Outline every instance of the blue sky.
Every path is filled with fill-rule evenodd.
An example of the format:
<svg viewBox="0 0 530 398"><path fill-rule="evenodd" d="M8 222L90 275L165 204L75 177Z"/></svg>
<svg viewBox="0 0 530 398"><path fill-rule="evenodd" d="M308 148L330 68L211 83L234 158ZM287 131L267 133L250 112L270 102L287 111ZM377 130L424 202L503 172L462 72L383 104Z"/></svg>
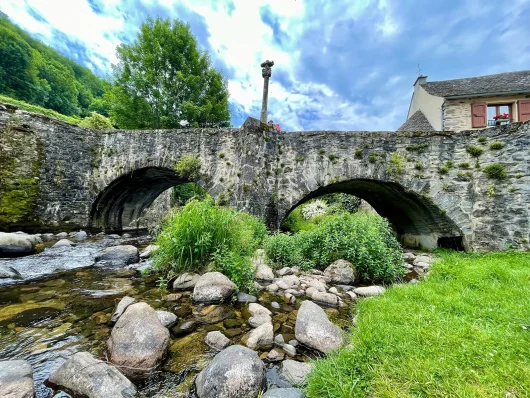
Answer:
<svg viewBox="0 0 530 398"><path fill-rule="evenodd" d="M248 115L259 117L261 102L262 79L259 64L267 58L275 61L270 89L269 116L287 131L312 130L394 130L404 122L419 64L422 73L429 76L429 81L476 76L530 68L530 0L493 1L463 0L160 0L2 0L0 7L14 22L44 42L103 76L110 74L112 64L117 62L114 50L119 43L133 41L141 23L149 16L177 18L189 23L203 50L210 52L214 65L228 78L233 124L238 127Z"/></svg>

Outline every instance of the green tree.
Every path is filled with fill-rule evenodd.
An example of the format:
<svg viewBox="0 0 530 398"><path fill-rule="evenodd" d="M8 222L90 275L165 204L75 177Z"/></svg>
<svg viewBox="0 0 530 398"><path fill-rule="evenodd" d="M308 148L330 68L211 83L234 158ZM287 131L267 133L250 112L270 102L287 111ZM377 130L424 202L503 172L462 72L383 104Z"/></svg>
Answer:
<svg viewBox="0 0 530 398"><path fill-rule="evenodd" d="M213 68L209 56L198 49L198 45L189 25L177 20L172 21L159 18L155 20L149 19L142 26L136 40L130 45L122 44L117 47L119 62L115 67L115 81L113 87L106 95L106 101L111 105L110 116L119 127L132 129L151 128L181 128L181 121L187 121L190 126L228 126L230 118L228 103L228 93L226 81L220 73Z"/></svg>

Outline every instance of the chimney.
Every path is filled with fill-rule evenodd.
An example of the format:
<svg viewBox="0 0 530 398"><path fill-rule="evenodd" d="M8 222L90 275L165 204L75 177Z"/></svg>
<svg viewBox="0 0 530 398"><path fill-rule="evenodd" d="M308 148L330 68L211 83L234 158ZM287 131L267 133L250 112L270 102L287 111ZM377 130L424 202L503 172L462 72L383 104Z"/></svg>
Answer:
<svg viewBox="0 0 530 398"><path fill-rule="evenodd" d="M419 75L415 82L413 86L415 87L415 86L423 84L427 82L427 77L429 76Z"/></svg>

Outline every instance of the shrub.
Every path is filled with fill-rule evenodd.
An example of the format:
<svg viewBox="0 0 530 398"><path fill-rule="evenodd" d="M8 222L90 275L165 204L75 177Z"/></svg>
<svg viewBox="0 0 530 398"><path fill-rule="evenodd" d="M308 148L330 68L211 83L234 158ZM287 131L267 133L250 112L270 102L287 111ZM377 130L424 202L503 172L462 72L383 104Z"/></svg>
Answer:
<svg viewBox="0 0 530 398"><path fill-rule="evenodd" d="M474 157L478 157L483 154L484 150L482 148L472 145L468 145L466 148L466 150L470 155Z"/></svg>
<svg viewBox="0 0 530 398"><path fill-rule="evenodd" d="M493 165L489 165L484 168L484 173L490 178L494 179L503 180L507 178L507 174L505 169L503 165L497 164L491 164Z"/></svg>
<svg viewBox="0 0 530 398"><path fill-rule="evenodd" d="M391 153L389 164L387 168L387 172L390 174L395 175L399 175L404 174L405 170L406 159L405 156L399 153L395 152L396 153Z"/></svg>
<svg viewBox="0 0 530 398"><path fill-rule="evenodd" d="M265 246L265 252L274 267L279 267L299 265L304 268L316 268L323 269L337 259L345 259L353 263L363 280L374 282L391 282L401 277L403 273L401 247L391 232L390 226L386 220L377 215L362 213L349 214L343 213L333 216L329 216L313 229L300 232L293 235L282 234L269 238Z"/></svg>
<svg viewBox="0 0 530 398"><path fill-rule="evenodd" d="M460 179L469 181L470 180L474 177L473 176L472 172L468 171L464 172L460 171L457 173L457 177Z"/></svg>
<svg viewBox="0 0 530 398"><path fill-rule="evenodd" d="M250 256L262 242L266 232L265 225L258 219L248 214L214 204L213 200L202 201L192 200L182 208L176 210L164 220L162 228L156 239L156 243L159 247L154 256L154 263L157 269L175 274L199 269L214 260L214 253L225 252L232 252L241 256ZM229 258L227 253L223 253L223 258Z"/></svg>
<svg viewBox="0 0 530 398"><path fill-rule="evenodd" d="M481 144L485 144L486 142L486 137L482 136L481 135L478 139L478 142Z"/></svg>
<svg viewBox="0 0 530 398"><path fill-rule="evenodd" d="M95 112L92 112L90 116L86 117L79 122L79 126L99 130L103 130L114 129L112 122L106 117Z"/></svg>
<svg viewBox="0 0 530 398"><path fill-rule="evenodd" d="M494 142L490 144L490 149L493 150L499 150L505 147L503 142Z"/></svg>
<svg viewBox="0 0 530 398"><path fill-rule="evenodd" d="M333 162L334 161L338 158L335 154L329 154L328 157L329 160Z"/></svg>
<svg viewBox="0 0 530 398"><path fill-rule="evenodd" d="M414 168L417 170L421 170L420 171L424 169L424 167L422 163L420 162L415 162Z"/></svg>
<svg viewBox="0 0 530 398"><path fill-rule="evenodd" d="M174 168L178 175L182 178L187 179L191 181L197 181L200 177L200 172L201 164L199 159L189 155L182 155L178 162L176 163Z"/></svg>
<svg viewBox="0 0 530 398"><path fill-rule="evenodd" d="M356 148L354 152L354 157L357 159L361 159L363 156L363 150L360 148Z"/></svg>
<svg viewBox="0 0 530 398"><path fill-rule="evenodd" d="M369 158L369 162L371 163L375 163L377 160L377 154L373 152L371 154L370 152Z"/></svg>
<svg viewBox="0 0 530 398"><path fill-rule="evenodd" d="M213 254L214 262L214 270L221 272L237 285L240 290L246 290L250 291L254 289L253 284L255 276L255 269L253 268L251 260L249 256L244 256L235 252L227 250L219 250Z"/></svg>
<svg viewBox="0 0 530 398"><path fill-rule="evenodd" d="M466 169L470 167L470 166L469 162L461 162L463 163L459 163L458 166L458 167Z"/></svg>
<svg viewBox="0 0 530 398"><path fill-rule="evenodd" d="M439 168L439 173L443 175L447 174L449 171L449 167L448 169L445 165Z"/></svg>
<svg viewBox="0 0 530 398"><path fill-rule="evenodd" d="M179 206L183 206L192 199L203 200L210 197L207 191L199 185L195 183L184 183L174 187L172 193L172 198L173 204Z"/></svg>

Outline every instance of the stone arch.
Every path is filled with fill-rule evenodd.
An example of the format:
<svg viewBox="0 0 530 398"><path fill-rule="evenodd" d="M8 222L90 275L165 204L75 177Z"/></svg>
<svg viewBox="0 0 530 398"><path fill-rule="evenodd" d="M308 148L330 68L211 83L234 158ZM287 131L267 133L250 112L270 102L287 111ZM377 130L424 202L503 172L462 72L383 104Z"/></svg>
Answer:
<svg viewBox="0 0 530 398"><path fill-rule="evenodd" d="M137 169L122 175L115 179L102 190L93 202L90 215L90 227L96 229L102 229L106 231L122 231L124 225L128 225L139 219L146 208L164 191L176 185L191 182L178 176L176 172L167 168L154 166Z"/></svg>
<svg viewBox="0 0 530 398"><path fill-rule="evenodd" d="M365 200L382 216L388 219L394 226L402 244L407 247L421 248L430 250L440 246L445 247L452 246L458 249L464 249L466 245L463 232L452 219L448 217L446 213L426 197L405 188L400 183L370 179L352 179L346 181L335 183L319 188L300 197L297 201L293 202L279 218L281 224L293 209L309 200L331 193L345 193L354 195Z"/></svg>

